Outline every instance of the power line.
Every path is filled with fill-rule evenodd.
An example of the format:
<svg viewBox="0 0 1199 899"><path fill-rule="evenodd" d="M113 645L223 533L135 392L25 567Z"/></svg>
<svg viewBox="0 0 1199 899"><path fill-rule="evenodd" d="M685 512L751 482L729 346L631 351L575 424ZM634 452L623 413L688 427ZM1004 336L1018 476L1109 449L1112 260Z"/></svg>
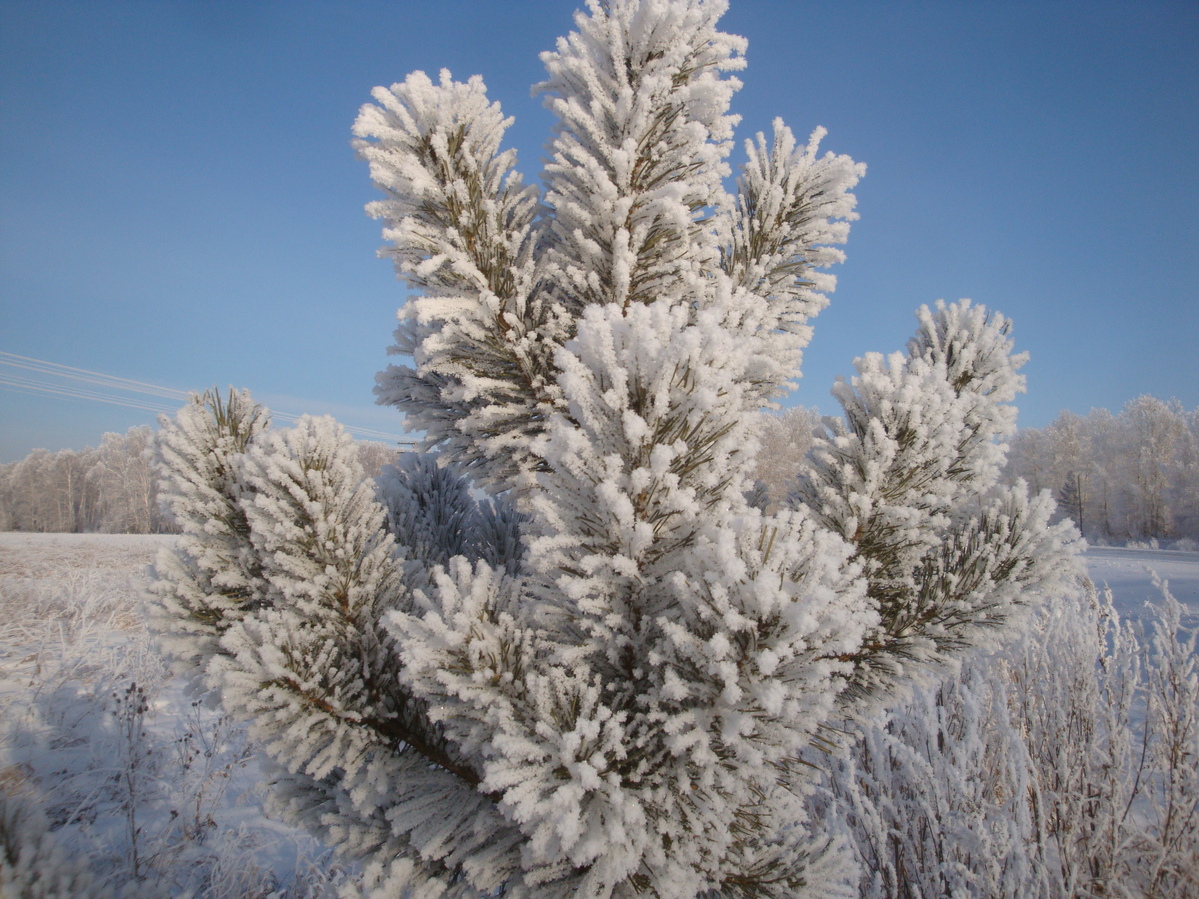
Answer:
<svg viewBox="0 0 1199 899"><path fill-rule="evenodd" d="M123 406L141 411L169 414L179 408L133 398L123 398L111 396L94 391L82 389L68 385L52 385L39 383L32 379L0 373L0 387L18 392L37 395L49 395L58 397L108 403Z"/></svg>
<svg viewBox="0 0 1199 899"><path fill-rule="evenodd" d="M152 413L172 414L193 395L189 392L7 352L0 350L0 364L17 369L22 373L0 371L0 388L19 393L110 404ZM342 424L346 431L357 438L396 443L403 446L414 446L413 441L388 432ZM272 417L293 423L300 418L300 414L271 410Z"/></svg>
<svg viewBox="0 0 1199 899"><path fill-rule="evenodd" d="M42 374L95 384L103 387L176 399L186 401L190 394L186 391L163 387L145 382L114 376L66 365L0 351L0 363Z"/></svg>

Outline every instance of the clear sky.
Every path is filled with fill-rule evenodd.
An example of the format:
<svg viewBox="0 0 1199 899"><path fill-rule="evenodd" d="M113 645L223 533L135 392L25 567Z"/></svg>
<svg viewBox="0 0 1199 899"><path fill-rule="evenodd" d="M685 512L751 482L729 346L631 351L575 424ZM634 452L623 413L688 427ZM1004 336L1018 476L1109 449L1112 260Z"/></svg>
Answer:
<svg viewBox="0 0 1199 899"><path fill-rule="evenodd" d="M0 0L0 352L185 391L215 384L246 386L270 406L292 412L331 412L352 426L399 434L399 413L373 406L373 376L382 366L402 291L387 262L376 258L380 228L362 212L375 193L349 146L351 122L373 86L398 81L414 69L483 75L493 99L518 120L509 135L527 179L535 178L551 119L528 88L543 75L537 56L571 27L572 0L394 0L390 2L230 0ZM1062 409L1118 408L1143 392L1199 407L1199 5L1193 0L974 0L970 2L735 0L721 27L750 39L743 88L734 101L747 138L780 114L799 136L827 126L825 147L869 165L833 303L818 319L802 382L788 402L835 411L828 389L863 351L902 349L919 304L968 296L1013 318L1017 346L1032 354L1019 423L1043 427ZM36 447L78 449L155 417L138 409L0 388L0 461L13 461ZM0 377L79 386L0 363Z"/></svg>

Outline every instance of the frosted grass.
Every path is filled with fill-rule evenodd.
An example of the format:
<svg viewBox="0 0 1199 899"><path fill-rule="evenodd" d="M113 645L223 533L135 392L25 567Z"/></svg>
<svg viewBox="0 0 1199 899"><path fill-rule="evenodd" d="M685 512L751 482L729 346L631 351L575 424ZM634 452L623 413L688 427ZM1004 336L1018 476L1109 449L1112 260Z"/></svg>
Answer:
<svg viewBox="0 0 1199 899"><path fill-rule="evenodd" d="M256 750L241 726L186 695L180 682L172 677L147 628L142 597L149 567L159 549L175 539L169 536L33 534L4 533L0 535L0 806L23 804L31 810L17 825L23 830L44 826L64 862L85 868L94 895L202 896L217 899L260 896L301 897L318 895L344 876L325 850L305 834L270 819L263 811L263 777Z"/></svg>

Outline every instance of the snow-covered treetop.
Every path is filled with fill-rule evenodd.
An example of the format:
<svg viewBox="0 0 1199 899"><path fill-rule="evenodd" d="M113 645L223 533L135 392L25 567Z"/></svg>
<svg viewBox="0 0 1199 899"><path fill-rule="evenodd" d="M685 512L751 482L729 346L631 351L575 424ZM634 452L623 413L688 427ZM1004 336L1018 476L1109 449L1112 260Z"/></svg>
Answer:
<svg viewBox="0 0 1199 899"><path fill-rule="evenodd" d="M772 137L751 140L735 198L723 188L736 118L728 112L746 42L715 27L728 4L695 0L594 1L575 17L576 30L543 56L548 78L536 87L558 119L540 189L522 186L512 151L500 151L506 120L477 76L461 84L444 71L436 84L420 71L388 89L378 88L355 122L356 146L385 197L367 208L385 222L386 251L415 295L402 311L394 353L412 356L413 367L393 366L379 376L378 397L406 411L409 426L497 490L526 485L544 464L529 448L553 413L572 415L562 384L565 348L575 338L587 308L661 304L687 310L688 326L723 328L735 336L745 361L740 413L768 404L798 377L801 351L811 337L807 321L823 307L836 279L822 270L843 257L832 245L844 242L854 213L852 188L865 169L845 156L818 155L821 128L803 145L777 120Z"/></svg>

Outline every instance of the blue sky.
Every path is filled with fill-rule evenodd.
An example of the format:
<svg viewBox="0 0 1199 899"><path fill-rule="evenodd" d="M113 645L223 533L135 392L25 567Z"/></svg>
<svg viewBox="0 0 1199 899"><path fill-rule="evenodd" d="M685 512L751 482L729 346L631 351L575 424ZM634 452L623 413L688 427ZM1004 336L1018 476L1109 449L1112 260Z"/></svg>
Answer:
<svg viewBox="0 0 1199 899"><path fill-rule="evenodd" d="M518 120L509 135L527 179L535 178L551 118L528 88L543 75L537 55L571 26L572 0L328 2L0 0L0 351L181 390L234 383L286 412L331 412L350 425L399 434L399 413L373 406L372 390L403 294L388 263L375 257L380 229L361 210L375 193L349 146L349 126L373 86L400 80L413 69L483 75L491 96ZM1043 427L1061 410L1113 409L1145 392L1199 406L1199 166L1199 5L1192 0L905 2L734 0L721 27L750 39L743 88L734 101L746 138L780 115L800 135L827 126L825 147L869 165L833 304L818 318L801 385L789 401L836 411L827 390L857 354L902 348L919 304L968 296L1013 318L1017 346L1032 353L1019 423ZM131 408L0 389L0 461L13 461L35 448L83 447L155 416ZM29 377L29 371L0 364L0 375Z"/></svg>

